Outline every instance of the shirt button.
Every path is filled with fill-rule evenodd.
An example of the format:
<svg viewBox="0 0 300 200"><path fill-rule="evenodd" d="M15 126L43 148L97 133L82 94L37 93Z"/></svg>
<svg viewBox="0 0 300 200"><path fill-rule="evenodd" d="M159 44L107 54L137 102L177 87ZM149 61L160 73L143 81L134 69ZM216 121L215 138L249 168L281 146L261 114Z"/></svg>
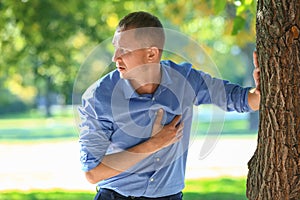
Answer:
<svg viewBox="0 0 300 200"><path fill-rule="evenodd" d="M150 182L153 182L154 180L154 178L152 178L151 177Z"/></svg>
<svg viewBox="0 0 300 200"><path fill-rule="evenodd" d="M155 97L152 97L152 101L155 101Z"/></svg>
<svg viewBox="0 0 300 200"><path fill-rule="evenodd" d="M160 158L156 158L156 161L159 162L160 160Z"/></svg>

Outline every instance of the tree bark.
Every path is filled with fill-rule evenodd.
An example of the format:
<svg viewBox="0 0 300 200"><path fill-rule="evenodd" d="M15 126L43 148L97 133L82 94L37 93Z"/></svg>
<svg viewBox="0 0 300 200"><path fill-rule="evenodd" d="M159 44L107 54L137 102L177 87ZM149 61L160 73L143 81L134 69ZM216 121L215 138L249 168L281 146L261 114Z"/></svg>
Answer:
<svg viewBox="0 0 300 200"><path fill-rule="evenodd" d="M257 28L257 48L259 63L261 70L261 93L260 118L257 149L248 164L249 171L247 181L247 197L251 200L300 200L300 57L300 44L299 40L300 30L300 0L258 0L256 30Z"/></svg>

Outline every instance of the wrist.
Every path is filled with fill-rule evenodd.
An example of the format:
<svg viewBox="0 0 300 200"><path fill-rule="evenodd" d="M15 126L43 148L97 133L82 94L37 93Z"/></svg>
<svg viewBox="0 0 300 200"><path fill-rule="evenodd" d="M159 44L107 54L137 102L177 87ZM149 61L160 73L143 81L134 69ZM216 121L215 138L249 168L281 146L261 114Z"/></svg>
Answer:
<svg viewBox="0 0 300 200"><path fill-rule="evenodd" d="M157 144L157 142L155 142L155 138L154 140L152 136L151 138L150 138L146 141L144 143L144 148L143 146L144 151L147 151L144 153L148 153L151 154L156 152L161 149L159 147Z"/></svg>

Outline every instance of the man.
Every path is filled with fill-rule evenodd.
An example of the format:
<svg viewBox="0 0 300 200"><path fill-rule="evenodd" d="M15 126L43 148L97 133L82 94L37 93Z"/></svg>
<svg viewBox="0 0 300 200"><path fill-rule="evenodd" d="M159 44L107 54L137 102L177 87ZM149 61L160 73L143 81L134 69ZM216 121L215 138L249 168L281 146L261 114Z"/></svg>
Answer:
<svg viewBox="0 0 300 200"><path fill-rule="evenodd" d="M182 190L184 186L184 177L192 119L193 106L203 104L214 104L228 111L246 112L258 109L260 99L259 88L259 69L254 70L254 76L257 87L253 89L240 87L227 81L216 79L201 71L193 69L189 63L176 64L171 61L161 61L162 52L165 39L163 28L159 20L154 16L145 12L135 12L126 16L120 21L113 40L115 51L112 61L116 63L117 69L106 75L89 88L83 96L83 102L79 112L82 120L80 138L82 167L88 181L94 184L98 182L99 191L95 198L101 200L124 199L150 199L173 200L182 199Z"/></svg>

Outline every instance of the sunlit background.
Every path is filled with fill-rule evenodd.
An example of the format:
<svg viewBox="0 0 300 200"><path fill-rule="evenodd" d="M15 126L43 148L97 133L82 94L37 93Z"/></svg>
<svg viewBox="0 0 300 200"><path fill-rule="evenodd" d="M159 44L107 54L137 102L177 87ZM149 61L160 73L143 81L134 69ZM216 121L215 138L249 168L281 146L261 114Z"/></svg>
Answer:
<svg viewBox="0 0 300 200"><path fill-rule="evenodd" d="M252 53L255 48L255 0L201 0L197 1L175 0L136 1L106 0L75 1L71 0L61 1L57 0L1 0L0 5L0 199L92 199L96 187L88 183L81 172L79 161L78 132L72 104L73 86L80 68L92 50L101 42L112 36L119 20L129 12L141 10L148 11L159 17L165 27L186 34L198 43L215 64L221 77L244 86L253 86L252 77ZM258 113L245 114L229 113L225 115L225 122L211 119L211 106L202 106L197 110L194 124L197 128L193 134L197 137L191 143L187 167L186 178L185 199L245 199L245 187L247 172L247 162L255 151L258 120ZM199 158L201 145L209 127L218 125L222 124L222 133L213 151L205 158ZM101 63L94 63L94 67L101 67Z"/></svg>

